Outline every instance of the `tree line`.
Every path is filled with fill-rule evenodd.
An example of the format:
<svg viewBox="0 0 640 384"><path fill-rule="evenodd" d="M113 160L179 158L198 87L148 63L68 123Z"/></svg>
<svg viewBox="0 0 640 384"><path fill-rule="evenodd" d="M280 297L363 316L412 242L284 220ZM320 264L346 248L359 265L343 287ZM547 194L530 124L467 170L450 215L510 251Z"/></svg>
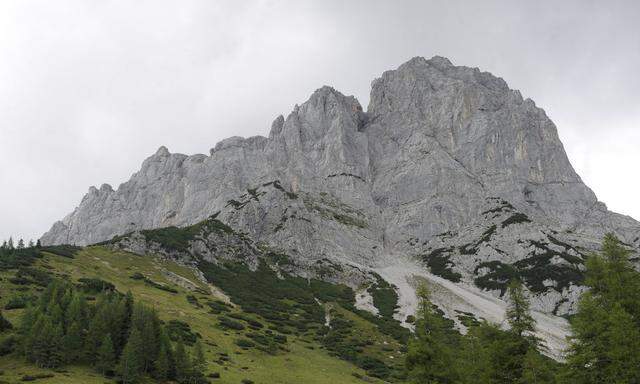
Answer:
<svg viewBox="0 0 640 384"><path fill-rule="evenodd" d="M605 235L601 253L593 255L585 262L587 290L580 298L577 312L570 320L571 332L565 363L558 363L544 355L545 347L535 335L535 322L530 312L530 305L521 282L513 280L508 288L509 305L506 314L509 330L502 330L496 325L485 322L469 327L469 332L463 336L453 332L429 301L428 292L423 287L419 291L420 303L417 315L415 338L410 342L406 363L410 383L465 384L469 383L488 384L594 384L609 383L632 384L640 383L640 275L629 260L630 252L614 235Z"/></svg>
<svg viewBox="0 0 640 384"><path fill-rule="evenodd" d="M88 364L101 374L108 376L118 376L122 384L135 383L147 375L161 382L171 380L181 383L197 384L206 382L205 377L206 361L202 345L198 339L190 353L186 348L183 340L179 338L174 345L155 310L135 301L130 292L124 295L114 291L106 291L99 294L92 304L86 295L68 282L56 279L49 284L36 303L25 310L19 329L20 340L19 345L20 351L28 361L44 368L56 368L68 364Z"/></svg>
<svg viewBox="0 0 640 384"><path fill-rule="evenodd" d="M13 237L9 237L9 240L4 240L0 246L0 250L6 250L23 249L27 247L31 248L36 247L40 248L41 244L39 238L35 243L33 240L29 240L28 244L25 245L25 241L22 238L18 239L17 244L14 245Z"/></svg>

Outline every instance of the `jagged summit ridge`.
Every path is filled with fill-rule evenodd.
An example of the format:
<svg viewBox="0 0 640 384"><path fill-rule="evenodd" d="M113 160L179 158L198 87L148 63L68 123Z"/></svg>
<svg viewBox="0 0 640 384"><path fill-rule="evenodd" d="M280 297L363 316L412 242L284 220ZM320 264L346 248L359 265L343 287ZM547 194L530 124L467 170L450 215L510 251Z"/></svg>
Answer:
<svg viewBox="0 0 640 384"><path fill-rule="evenodd" d="M232 137L217 143L208 155L171 154L164 146L143 162L141 169L118 188L92 188L73 212L53 226L41 239L44 244L70 243L91 244L135 230L196 223L219 211L220 220L258 241L286 249L308 264L324 258L371 268L392 264L398 255L417 256L432 253L437 244L455 250L448 253L453 271L461 274L463 282L471 284L487 270L476 266L502 258L512 264L545 250L528 245L527 241L546 241L551 249L555 246L537 233L543 231L564 243L590 251L605 232L614 232L631 247L640 248L640 224L632 218L609 212L574 171L560 142L555 125L535 103L508 87L505 81L479 69L453 65L448 59L437 56L429 60L417 56L372 82L370 103L365 113L358 101L327 86L317 89L305 103L295 106L289 116L278 116L273 122L268 137ZM516 223L512 228L497 231L497 238L475 247L480 257L454 251L495 223L482 213L500 205L495 198L506 202L533 224ZM561 300L572 300L576 287L547 282L550 292L540 293L539 308L549 311ZM513 259L500 254L507 242L524 240ZM457 232L456 237L440 244L438 235ZM560 312L570 310L570 303L558 307Z"/></svg>

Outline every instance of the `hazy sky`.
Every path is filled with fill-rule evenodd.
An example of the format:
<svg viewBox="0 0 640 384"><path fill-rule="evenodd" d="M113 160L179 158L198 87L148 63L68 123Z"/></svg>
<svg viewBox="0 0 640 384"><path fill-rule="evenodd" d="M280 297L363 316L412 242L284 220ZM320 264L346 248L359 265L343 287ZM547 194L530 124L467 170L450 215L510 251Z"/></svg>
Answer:
<svg viewBox="0 0 640 384"><path fill-rule="evenodd" d="M279 114L288 114L296 103L303 103L316 88L328 84L346 94L354 94L366 108L371 81L385 70L392 69L414 56L447 56L454 64L471 66L495 73L542 107L555 122L572 163L587 184L611 209L640 219L640 26L640 2L634 1L333 1L220 1L0 0L0 238L13 237L37 238L57 220L73 210L91 185L112 184L115 188L139 168L141 162L163 144L172 152L205 153L219 140L232 135L266 135L273 119Z"/></svg>

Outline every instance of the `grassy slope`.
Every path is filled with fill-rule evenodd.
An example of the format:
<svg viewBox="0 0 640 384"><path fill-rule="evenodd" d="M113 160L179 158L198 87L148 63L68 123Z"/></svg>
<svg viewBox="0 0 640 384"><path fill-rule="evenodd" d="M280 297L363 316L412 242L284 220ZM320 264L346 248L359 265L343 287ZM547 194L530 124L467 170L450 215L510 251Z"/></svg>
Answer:
<svg viewBox="0 0 640 384"><path fill-rule="evenodd" d="M209 364L208 372L220 372L221 378L212 381L222 383L239 383L245 377L258 383L364 383L352 374L365 375L363 371L351 364L331 356L310 338L290 336L286 347L290 351L272 355L254 349L242 350L233 343L242 332L225 331L217 327L217 315L209 313L207 307L198 308L187 301L186 296L193 293L201 303L216 298L205 284L198 281L191 270L171 262L120 252L114 252L102 247L90 247L83 250L73 259L47 254L43 259L37 261L37 266L48 269L59 276L68 276L74 281L82 277L95 277L112 282L122 293L131 290L136 298L155 307L163 320L177 319L189 323L193 331L201 334ZM108 383L113 382L95 373L88 367L64 367L66 373L54 372L55 377L36 381L40 383ZM23 362L21 358L14 356L0 357L0 382L16 383L24 375L45 372ZM194 293L171 283L162 270L173 272L195 283L202 289ZM9 271L0 271L1 307L20 287L7 282ZM164 291L129 277L136 272L142 273L153 281L168 284L178 290L177 294ZM3 310L4 315L16 325L22 310ZM221 365L217 362L219 353L228 353L230 361ZM365 325L364 331L381 340L379 333ZM380 382L372 378L371 382Z"/></svg>

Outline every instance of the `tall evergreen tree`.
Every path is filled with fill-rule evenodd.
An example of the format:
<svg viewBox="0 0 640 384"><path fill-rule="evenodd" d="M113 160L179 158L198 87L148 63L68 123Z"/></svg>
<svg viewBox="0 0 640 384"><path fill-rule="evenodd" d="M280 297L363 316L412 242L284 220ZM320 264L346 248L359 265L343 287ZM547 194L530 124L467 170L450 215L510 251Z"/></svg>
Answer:
<svg viewBox="0 0 640 384"><path fill-rule="evenodd" d="M591 256L586 263L586 285L590 288L580 299L577 312L571 322L572 335L566 369L563 378L565 382L580 384L611 383L640 383L640 273L635 270L629 260L629 252L614 235L609 234L605 236L601 253Z"/></svg>
<svg viewBox="0 0 640 384"><path fill-rule="evenodd" d="M192 372L191 360L188 353L185 348L183 341L180 339L177 343L175 353L175 376L176 380L180 383L186 383L191 376Z"/></svg>
<svg viewBox="0 0 640 384"><path fill-rule="evenodd" d="M96 358L96 368L100 373L105 374L113 369L116 361L115 350L114 352L113 343L110 334L107 334L103 339L98 351Z"/></svg>
<svg viewBox="0 0 640 384"><path fill-rule="evenodd" d="M515 279L511 281L508 287L509 304L506 313L506 317L511 329L517 336L522 337L529 336L533 334L535 330L535 322L530 313L530 304L526 296L525 296L522 283L519 280Z"/></svg>
<svg viewBox="0 0 640 384"><path fill-rule="evenodd" d="M429 298L429 292L425 286L420 286L418 290L419 304L416 323L415 339L410 341L406 360L409 382L418 384L435 383L447 384L456 382L458 377L453 361L452 352L447 344L447 339L442 320L435 314Z"/></svg>
<svg viewBox="0 0 640 384"><path fill-rule="evenodd" d="M531 347L524 358L522 376L518 382L522 384L552 384L556 382L556 373L554 367L554 363Z"/></svg>
<svg viewBox="0 0 640 384"><path fill-rule="evenodd" d="M202 344L198 339L194 346L193 354L192 367L193 374L194 378L194 381L202 381L206 373L207 363Z"/></svg>
<svg viewBox="0 0 640 384"><path fill-rule="evenodd" d="M67 328L67 332L64 336L62 342L62 346L65 355L66 361L70 363L75 362L83 358L82 349L83 351L83 329L79 322L75 321Z"/></svg>
<svg viewBox="0 0 640 384"><path fill-rule="evenodd" d="M144 361L142 354L144 341L140 333L137 329L133 329L120 358L117 370L123 384L135 383L139 380L143 373L144 367Z"/></svg>
<svg viewBox="0 0 640 384"><path fill-rule="evenodd" d="M170 339L164 329L162 329L160 335L160 347L157 359L154 364L154 368L155 376L159 379L164 380L175 377L175 366L174 353Z"/></svg>

